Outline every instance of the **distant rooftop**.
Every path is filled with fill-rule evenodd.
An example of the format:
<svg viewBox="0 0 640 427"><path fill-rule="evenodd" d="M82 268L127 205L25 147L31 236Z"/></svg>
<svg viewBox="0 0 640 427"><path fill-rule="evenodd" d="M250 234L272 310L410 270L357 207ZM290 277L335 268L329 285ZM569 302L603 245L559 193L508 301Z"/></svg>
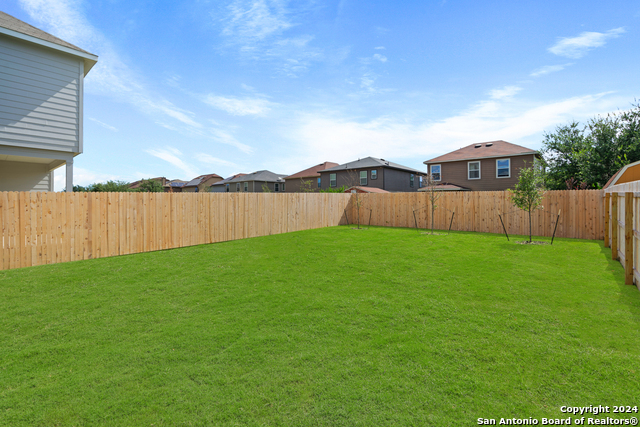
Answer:
<svg viewBox="0 0 640 427"><path fill-rule="evenodd" d="M443 155L423 162L426 164L439 163L486 158L520 155L538 154L538 151L514 144L501 140L494 141L471 144L467 146Z"/></svg>
<svg viewBox="0 0 640 427"><path fill-rule="evenodd" d="M425 172L404 166L384 159L380 159L372 157L366 157L368 158L361 159L324 170L319 171L320 173L331 172L335 172L343 170L348 170L377 167L384 167L401 170L418 174L424 174Z"/></svg>

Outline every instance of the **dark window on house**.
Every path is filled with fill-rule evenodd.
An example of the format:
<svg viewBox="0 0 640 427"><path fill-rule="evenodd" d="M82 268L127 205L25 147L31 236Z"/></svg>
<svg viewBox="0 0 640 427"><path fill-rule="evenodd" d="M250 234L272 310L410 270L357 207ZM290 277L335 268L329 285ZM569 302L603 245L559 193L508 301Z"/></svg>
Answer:
<svg viewBox="0 0 640 427"><path fill-rule="evenodd" d="M440 181L441 179L441 165L431 165L430 167L431 179L434 181Z"/></svg>
<svg viewBox="0 0 640 427"><path fill-rule="evenodd" d="M275 192L278 192L279 190L279 184L277 183L275 183Z"/></svg>
<svg viewBox="0 0 640 427"><path fill-rule="evenodd" d="M244 182L244 192L248 192L248 182Z"/></svg>
<svg viewBox="0 0 640 427"><path fill-rule="evenodd" d="M499 178L509 178L510 176L510 159L497 159L496 162L496 172L497 170L496 177Z"/></svg>
<svg viewBox="0 0 640 427"><path fill-rule="evenodd" d="M476 161L472 162L468 162L468 179L480 179L481 175L480 174L480 163L479 161Z"/></svg>
<svg viewBox="0 0 640 427"><path fill-rule="evenodd" d="M281 187L281 191L284 192L285 190L285 184L287 184L283 182Z"/></svg>
<svg viewBox="0 0 640 427"><path fill-rule="evenodd" d="M334 173L332 174L330 174L330 187L337 187L337 183L336 174Z"/></svg>
<svg viewBox="0 0 640 427"><path fill-rule="evenodd" d="M320 188L321 186L321 179L319 176L317 179L317 187Z"/></svg>
<svg viewBox="0 0 640 427"><path fill-rule="evenodd" d="M414 174L410 174L410 187L414 187Z"/></svg>
<svg viewBox="0 0 640 427"><path fill-rule="evenodd" d="M371 170L371 179L373 180L377 179L377 170Z"/></svg>
<svg viewBox="0 0 640 427"><path fill-rule="evenodd" d="M236 183L236 192L240 192L240 183Z"/></svg>
<svg viewBox="0 0 640 427"><path fill-rule="evenodd" d="M360 185L365 186L367 185L367 171L360 171Z"/></svg>
<svg viewBox="0 0 640 427"><path fill-rule="evenodd" d="M230 184L226 184L226 192L230 192Z"/></svg>

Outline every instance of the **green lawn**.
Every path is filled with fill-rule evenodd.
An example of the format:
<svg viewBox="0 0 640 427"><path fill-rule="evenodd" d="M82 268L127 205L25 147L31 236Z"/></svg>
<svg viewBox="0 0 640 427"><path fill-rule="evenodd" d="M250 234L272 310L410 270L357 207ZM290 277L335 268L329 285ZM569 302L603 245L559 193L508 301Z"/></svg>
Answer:
<svg viewBox="0 0 640 427"><path fill-rule="evenodd" d="M559 406L640 405L640 291L624 284L623 268L598 241L556 239L553 245L522 246L499 235L470 233L430 236L409 229L336 227L166 251L0 272L0 425L49 426L107 425L130 426L433 426L476 425L476 418L567 418Z"/></svg>

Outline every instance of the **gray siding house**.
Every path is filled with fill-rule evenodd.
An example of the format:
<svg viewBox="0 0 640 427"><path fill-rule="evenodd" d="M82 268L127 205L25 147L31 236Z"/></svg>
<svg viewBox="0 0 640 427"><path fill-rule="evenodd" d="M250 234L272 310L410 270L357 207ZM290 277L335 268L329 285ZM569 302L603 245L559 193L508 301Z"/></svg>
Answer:
<svg viewBox="0 0 640 427"><path fill-rule="evenodd" d="M355 186L376 188L392 192L410 192L417 191L420 187L420 176L426 175L424 172L394 163L384 159L370 157L347 163L331 168L319 171L321 178L321 189L338 188L343 186L350 187Z"/></svg>
<svg viewBox="0 0 640 427"><path fill-rule="evenodd" d="M287 175L277 174L267 170L264 170L240 176L230 180L227 183L229 192L285 192L285 184L284 177Z"/></svg>
<svg viewBox="0 0 640 427"><path fill-rule="evenodd" d="M66 164L66 190L73 191L73 158L83 152L83 79L98 60L96 56L0 11L0 191L53 191L53 170Z"/></svg>

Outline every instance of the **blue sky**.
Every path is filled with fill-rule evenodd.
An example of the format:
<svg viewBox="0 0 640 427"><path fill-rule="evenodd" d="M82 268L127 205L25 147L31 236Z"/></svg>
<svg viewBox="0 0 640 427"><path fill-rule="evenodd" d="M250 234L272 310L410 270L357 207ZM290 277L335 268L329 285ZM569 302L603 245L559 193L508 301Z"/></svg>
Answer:
<svg viewBox="0 0 640 427"><path fill-rule="evenodd" d="M500 139L535 149L540 149L544 132L552 132L557 125L629 108L640 94L640 3L631 1L538 1L534 2L302 0L194 0L190 1L96 0L7 0L2 10L99 56L99 61L85 79L84 118L84 153L74 160L76 185L115 179L128 181L157 176L187 180L201 174L216 173L223 176L266 169L287 175L325 161L344 162L371 155L423 170L425 160L473 143ZM62 189L64 168L56 171L56 190Z"/></svg>

